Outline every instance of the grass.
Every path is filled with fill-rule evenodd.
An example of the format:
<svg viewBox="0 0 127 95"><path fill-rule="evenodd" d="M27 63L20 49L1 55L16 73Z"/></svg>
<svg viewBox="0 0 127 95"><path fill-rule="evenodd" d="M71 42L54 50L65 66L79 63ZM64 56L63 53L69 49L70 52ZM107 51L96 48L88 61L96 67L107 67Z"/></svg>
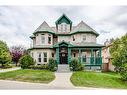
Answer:
<svg viewBox="0 0 127 95"><path fill-rule="evenodd" d="M112 72L105 73L93 72L80 71L78 72L74 72L72 76L71 77L71 81L75 86L88 87L94 87L109 88L120 88L124 89L122 88L126 89L127 87L127 81L121 81L120 79L120 75Z"/></svg>
<svg viewBox="0 0 127 95"><path fill-rule="evenodd" d="M26 70L20 69L22 70L18 70L2 73L0 73L0 79L5 80L11 80L20 81L29 82L44 83L48 83L55 79L55 76L53 72L46 70L34 70L24 69Z"/></svg>

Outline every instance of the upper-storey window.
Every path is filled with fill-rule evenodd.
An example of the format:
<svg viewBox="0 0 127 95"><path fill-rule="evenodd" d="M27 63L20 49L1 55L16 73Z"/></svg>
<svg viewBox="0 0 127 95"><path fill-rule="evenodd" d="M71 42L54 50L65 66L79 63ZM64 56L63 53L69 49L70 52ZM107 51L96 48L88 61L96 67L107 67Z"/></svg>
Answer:
<svg viewBox="0 0 127 95"><path fill-rule="evenodd" d="M48 38L48 44L51 44L51 35L49 33Z"/></svg>
<svg viewBox="0 0 127 95"><path fill-rule="evenodd" d="M66 23L62 23L61 26L61 32L67 32L67 24Z"/></svg>
<svg viewBox="0 0 127 95"><path fill-rule="evenodd" d="M41 34L41 43L44 44L45 42L45 35L43 34Z"/></svg>
<svg viewBox="0 0 127 95"><path fill-rule="evenodd" d="M83 41L86 41L86 35L83 35L82 39L83 37Z"/></svg>
<svg viewBox="0 0 127 95"><path fill-rule="evenodd" d="M75 37L73 35L73 41L75 41Z"/></svg>

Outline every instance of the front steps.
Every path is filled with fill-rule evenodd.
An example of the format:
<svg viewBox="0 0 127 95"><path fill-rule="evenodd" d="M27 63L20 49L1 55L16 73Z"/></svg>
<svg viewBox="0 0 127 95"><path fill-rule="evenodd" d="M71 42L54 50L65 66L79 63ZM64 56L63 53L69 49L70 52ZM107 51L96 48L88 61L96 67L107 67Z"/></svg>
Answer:
<svg viewBox="0 0 127 95"><path fill-rule="evenodd" d="M63 73L62 72L64 73L65 72L70 72L70 69L68 64L59 64L58 67L57 72Z"/></svg>

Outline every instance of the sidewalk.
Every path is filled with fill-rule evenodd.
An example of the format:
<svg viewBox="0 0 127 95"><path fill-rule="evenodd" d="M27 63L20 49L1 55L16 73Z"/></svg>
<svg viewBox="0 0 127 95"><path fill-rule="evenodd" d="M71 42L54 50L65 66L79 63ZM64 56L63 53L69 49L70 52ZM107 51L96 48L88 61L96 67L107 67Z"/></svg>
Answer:
<svg viewBox="0 0 127 95"><path fill-rule="evenodd" d="M1 68L0 73L12 71L21 69L21 67L16 67L12 68L6 69L2 69Z"/></svg>

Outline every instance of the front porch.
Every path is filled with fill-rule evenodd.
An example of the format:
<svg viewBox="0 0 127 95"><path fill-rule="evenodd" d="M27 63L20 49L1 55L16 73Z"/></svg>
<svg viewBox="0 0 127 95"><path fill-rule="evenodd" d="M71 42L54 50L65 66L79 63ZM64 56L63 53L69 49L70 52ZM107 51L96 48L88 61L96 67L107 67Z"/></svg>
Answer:
<svg viewBox="0 0 127 95"><path fill-rule="evenodd" d="M86 66L101 66L102 64L102 58L101 51L102 53L101 48L87 48L83 47L85 48L72 48L70 49L71 55L69 55L70 57L68 61L69 63L74 57L74 59L78 59L79 61L80 62Z"/></svg>
<svg viewBox="0 0 127 95"><path fill-rule="evenodd" d="M85 46L75 46L67 42L63 42L65 41L61 42L55 45L54 47L56 50L56 60L58 64L61 64L62 55L64 55L64 62L68 62L67 63L68 64L70 63L72 59L76 59L87 67L99 67L97 66L101 67L102 63L102 48L101 44L100 46L97 44L91 45L91 44L88 46L83 45ZM67 64L65 63L63 63L65 64ZM66 58L66 61L65 60Z"/></svg>

